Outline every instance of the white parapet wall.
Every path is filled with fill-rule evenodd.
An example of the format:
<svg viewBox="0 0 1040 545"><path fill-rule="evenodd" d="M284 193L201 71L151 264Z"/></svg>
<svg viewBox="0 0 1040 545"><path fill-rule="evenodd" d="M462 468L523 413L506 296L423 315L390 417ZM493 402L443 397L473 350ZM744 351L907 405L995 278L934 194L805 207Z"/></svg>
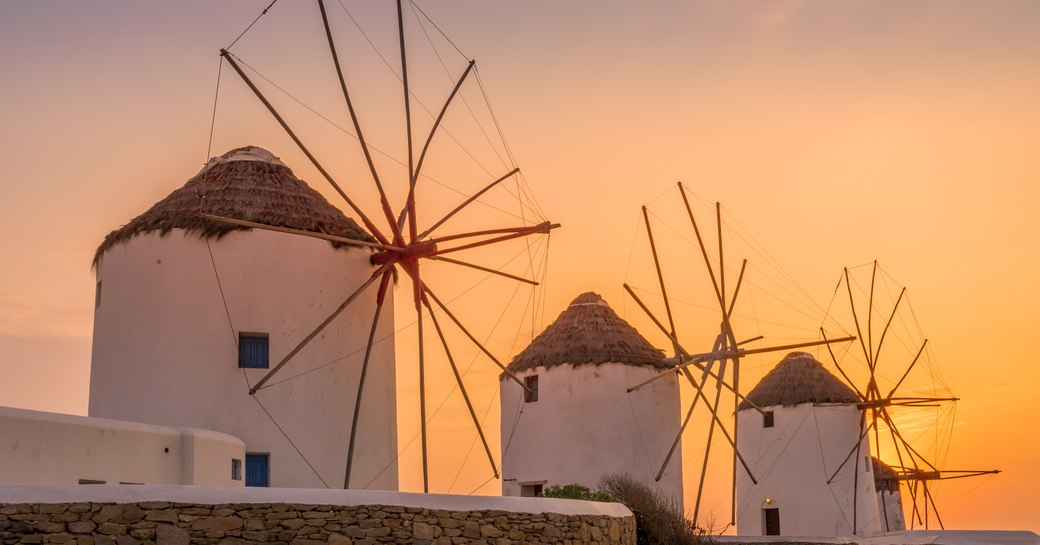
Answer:
<svg viewBox="0 0 1040 545"><path fill-rule="evenodd" d="M245 452L244 443L233 436L208 430L162 426L4 407L0 407L0 483L55 484L104 483L206 485L241 487L244 481L233 479L233 460L243 461Z"/></svg>
<svg viewBox="0 0 1040 545"><path fill-rule="evenodd" d="M392 542L472 544L503 543L537 543L565 545L636 545L634 514L621 504L541 498L490 497L403 493L386 491L172 486L58 486L0 485L0 540L27 543L64 543L98 533L117 543L170 543L263 542L329 544Z"/></svg>

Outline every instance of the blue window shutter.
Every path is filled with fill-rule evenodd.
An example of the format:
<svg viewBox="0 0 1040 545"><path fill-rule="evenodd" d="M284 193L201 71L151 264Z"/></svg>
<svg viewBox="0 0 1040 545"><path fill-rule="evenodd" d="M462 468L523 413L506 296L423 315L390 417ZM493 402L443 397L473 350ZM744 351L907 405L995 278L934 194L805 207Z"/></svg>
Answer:
<svg viewBox="0 0 1040 545"><path fill-rule="evenodd" d="M269 487L269 454L260 454L246 453L246 480L245 485L252 487Z"/></svg>
<svg viewBox="0 0 1040 545"><path fill-rule="evenodd" d="M269 338L267 334L251 334L239 333L239 367L246 368L269 368Z"/></svg>

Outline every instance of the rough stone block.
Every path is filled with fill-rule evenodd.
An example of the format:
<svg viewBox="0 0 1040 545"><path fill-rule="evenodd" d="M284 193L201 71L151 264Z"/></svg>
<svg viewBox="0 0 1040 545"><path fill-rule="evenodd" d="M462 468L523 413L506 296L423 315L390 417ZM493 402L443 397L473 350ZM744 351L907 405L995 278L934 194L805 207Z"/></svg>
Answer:
<svg viewBox="0 0 1040 545"><path fill-rule="evenodd" d="M156 528L156 545L190 545L191 539L189 533L185 530L172 525L164 524L159 524Z"/></svg>
<svg viewBox="0 0 1040 545"><path fill-rule="evenodd" d="M241 529L244 523L243 519L236 517L206 517L193 522L191 526L192 530L208 532L226 532L230 530L236 530Z"/></svg>

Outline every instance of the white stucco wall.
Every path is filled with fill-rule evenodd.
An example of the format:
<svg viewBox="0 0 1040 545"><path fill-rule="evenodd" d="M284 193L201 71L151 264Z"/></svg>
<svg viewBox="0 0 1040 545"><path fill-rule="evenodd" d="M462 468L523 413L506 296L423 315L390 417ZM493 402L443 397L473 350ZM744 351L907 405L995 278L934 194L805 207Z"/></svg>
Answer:
<svg viewBox="0 0 1040 545"><path fill-rule="evenodd" d="M269 333L271 368L372 274L368 250L334 248L323 240L259 230L235 231L219 239L209 239L213 261L205 240L177 229L164 236L154 233L137 236L106 251L97 268L102 293L95 315L89 410L91 416L218 430L243 439L247 452L270 453L270 485L276 487L343 487L348 439L364 348L371 325L377 281L253 397L247 391L269 370L238 368L237 343L238 333ZM393 337L376 344L367 375L351 487L397 490L396 395ZM384 307L376 339L390 336L394 330L392 293Z"/></svg>
<svg viewBox="0 0 1040 545"><path fill-rule="evenodd" d="M882 519L880 530L884 532L901 531L906 528L900 492L892 491L878 490L878 498L879 512Z"/></svg>
<svg viewBox="0 0 1040 545"><path fill-rule="evenodd" d="M739 431L737 445L759 483L754 484L744 471L738 471L737 493L738 505L737 535L761 535L764 531L764 509L768 498L780 512L780 533L786 536L838 536L874 534L881 530L878 503L874 483L869 441L864 438L858 458L854 454L829 485L828 481L859 440L861 412L855 405L824 405L803 404L790 407L765 407L774 412L774 428L763 428L763 417L755 410L738 411ZM857 501L853 490L859 491Z"/></svg>
<svg viewBox="0 0 1040 545"><path fill-rule="evenodd" d="M232 480L232 459L244 460L245 447L241 441L229 435L205 430L170 427L0 407L0 483L43 484L77 484L83 479L108 483L166 484L242 486L243 481Z"/></svg>
<svg viewBox="0 0 1040 545"><path fill-rule="evenodd" d="M674 440L680 425L680 395L676 375L667 376L635 392L627 393L626 389L657 373L654 368L612 363L593 365L540 367L520 373L521 378L537 374L539 383L538 402L525 403L523 389L508 377L501 378L503 496L521 496L521 485L544 482L546 486L576 483L595 488L604 474L625 473L646 483L682 508L682 492L681 445L674 453L661 481L653 480Z"/></svg>

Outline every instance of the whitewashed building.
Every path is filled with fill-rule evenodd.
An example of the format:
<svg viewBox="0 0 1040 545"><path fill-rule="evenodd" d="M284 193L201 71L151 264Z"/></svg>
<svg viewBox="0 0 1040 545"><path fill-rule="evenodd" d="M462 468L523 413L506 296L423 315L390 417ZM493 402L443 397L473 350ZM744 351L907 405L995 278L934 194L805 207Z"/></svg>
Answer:
<svg viewBox="0 0 1040 545"><path fill-rule="evenodd" d="M374 272L369 251L304 236L236 227L203 218L203 213L369 241L368 235L266 150L247 146L212 159L186 184L104 239L95 256L97 279L89 407L90 416L155 424L209 429L233 435L245 442L246 485L335 488L343 487L349 437L363 354L372 321L377 283L366 291L252 395L249 391ZM367 373L350 487L397 490L396 388L393 341L377 342ZM376 339L389 338L393 331L392 293L383 310Z"/></svg>
<svg viewBox="0 0 1040 545"><path fill-rule="evenodd" d="M857 394L827 370L808 353L794 352L789 354L747 394L746 398L767 412L764 416L744 401L738 408L739 430L737 445L757 481L756 485L745 471L738 472L737 491L737 535L832 536L869 535L883 531L869 440L865 436L860 440L862 412Z"/></svg>
<svg viewBox="0 0 1040 545"><path fill-rule="evenodd" d="M878 506L881 519L881 531L886 532L902 531L906 529L900 487L900 481L897 471L875 457L872 458L875 481L875 486L878 496Z"/></svg>
<svg viewBox="0 0 1040 545"><path fill-rule="evenodd" d="M532 391L524 390L506 374L501 377L501 412L503 496L534 496L547 486L577 483L594 489L605 474L626 474L645 483L682 508L682 450L673 455L661 480L655 480L680 427L679 386L674 373L632 393L625 390L669 367L662 359L662 354L614 312L600 296L590 292L578 296L563 313L510 362L508 369L519 377Z"/></svg>
<svg viewBox="0 0 1040 545"><path fill-rule="evenodd" d="M235 437L207 430L161 426L5 407L0 407L0 484L105 484L243 486L244 482L244 444Z"/></svg>

